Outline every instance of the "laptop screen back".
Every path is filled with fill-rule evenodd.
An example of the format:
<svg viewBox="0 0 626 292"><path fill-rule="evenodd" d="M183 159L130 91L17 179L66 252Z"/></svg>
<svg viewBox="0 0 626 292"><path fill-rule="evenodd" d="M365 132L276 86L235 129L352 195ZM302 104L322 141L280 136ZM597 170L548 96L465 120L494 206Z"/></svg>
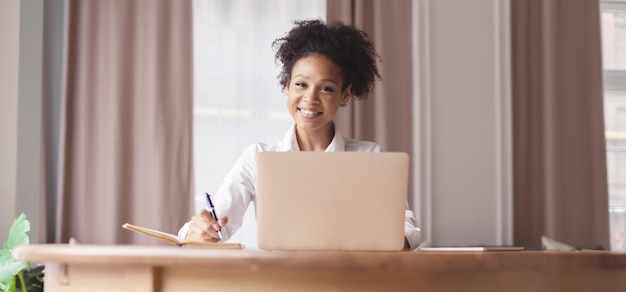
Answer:
<svg viewBox="0 0 626 292"><path fill-rule="evenodd" d="M404 245L404 220L406 204L409 159L407 153L337 152L260 152L257 159L258 165L256 209L259 248L267 250L401 250Z"/></svg>

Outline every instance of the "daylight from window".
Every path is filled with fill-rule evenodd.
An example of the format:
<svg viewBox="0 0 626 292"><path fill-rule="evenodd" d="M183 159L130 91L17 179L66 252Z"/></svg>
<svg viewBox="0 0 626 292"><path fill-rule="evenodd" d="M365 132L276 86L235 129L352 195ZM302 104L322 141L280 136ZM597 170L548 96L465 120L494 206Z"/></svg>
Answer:
<svg viewBox="0 0 626 292"><path fill-rule="evenodd" d="M195 212L206 206L202 196L204 192L214 193L233 164L247 146L259 142L271 143L280 139L292 124L292 120L286 109L286 99L277 79L279 69L274 60L273 40L282 36L293 27L294 20L315 19L325 19L326 0L193 0L194 32L194 130L193 134L195 195ZM250 227L246 218L254 215L252 206L244 218L244 224L240 230L230 240L246 244L248 238L256 238L255 228Z"/></svg>
<svg viewBox="0 0 626 292"><path fill-rule="evenodd" d="M605 89L604 100L605 131L606 143L608 184L609 192L609 205L611 240L611 249L617 251L626 251L626 2L605 1L601 7L603 64L604 70L604 85Z"/></svg>

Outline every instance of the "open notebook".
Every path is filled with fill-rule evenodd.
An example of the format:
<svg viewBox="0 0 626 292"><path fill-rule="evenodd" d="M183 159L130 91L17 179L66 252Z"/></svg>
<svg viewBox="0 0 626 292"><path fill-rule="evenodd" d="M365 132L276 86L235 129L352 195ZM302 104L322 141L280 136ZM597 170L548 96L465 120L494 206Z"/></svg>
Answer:
<svg viewBox="0 0 626 292"><path fill-rule="evenodd" d="M180 246L187 247L200 247L220 249L240 249L244 247L241 244L237 243L223 243L205 242L189 240L179 240L177 236L172 234L167 233L127 223L125 223L122 227L129 230L153 237L162 241Z"/></svg>
<svg viewBox="0 0 626 292"><path fill-rule="evenodd" d="M406 206L409 156L404 153L337 152L260 152L257 159L258 169L256 192L256 212L258 232L258 248L266 250L358 250L385 251L402 250L404 246L404 222Z"/></svg>

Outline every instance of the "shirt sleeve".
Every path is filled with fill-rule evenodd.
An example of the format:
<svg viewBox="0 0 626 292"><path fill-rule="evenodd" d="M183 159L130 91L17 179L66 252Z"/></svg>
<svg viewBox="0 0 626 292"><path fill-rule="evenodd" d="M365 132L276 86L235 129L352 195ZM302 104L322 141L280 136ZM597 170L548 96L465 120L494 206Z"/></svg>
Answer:
<svg viewBox="0 0 626 292"><path fill-rule="evenodd" d="M256 159L257 145L251 145L246 149L233 166L223 181L214 197L215 210L218 217L228 216L228 222L222 230L223 241L225 241L240 228L243 222L243 218L248 206L254 199L255 188L254 185L256 178ZM189 227L190 222L188 222L181 227L178 233L178 238L183 239L186 237Z"/></svg>
<svg viewBox="0 0 626 292"><path fill-rule="evenodd" d="M417 226L413 213L408 207L405 213L405 224L404 229L405 237L409 244L410 250L416 249L421 243L422 239L421 230Z"/></svg>
<svg viewBox="0 0 626 292"><path fill-rule="evenodd" d="M180 228L178 232L178 236L179 240L184 240L186 237L189 227L189 225L191 221L190 221L188 222L187 222Z"/></svg>

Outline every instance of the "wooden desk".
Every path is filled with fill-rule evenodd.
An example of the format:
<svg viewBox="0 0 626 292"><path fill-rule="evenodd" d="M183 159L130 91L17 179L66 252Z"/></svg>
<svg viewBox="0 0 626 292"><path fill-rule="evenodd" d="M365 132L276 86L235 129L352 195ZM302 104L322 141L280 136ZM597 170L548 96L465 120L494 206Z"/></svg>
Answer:
<svg viewBox="0 0 626 292"><path fill-rule="evenodd" d="M30 245L16 248L12 253L15 258L35 262L45 263L45 291L52 291L294 291L528 291L626 291L626 254L603 252L546 252L534 251L512 252L269 252L254 250L217 250L170 247L62 245Z"/></svg>

